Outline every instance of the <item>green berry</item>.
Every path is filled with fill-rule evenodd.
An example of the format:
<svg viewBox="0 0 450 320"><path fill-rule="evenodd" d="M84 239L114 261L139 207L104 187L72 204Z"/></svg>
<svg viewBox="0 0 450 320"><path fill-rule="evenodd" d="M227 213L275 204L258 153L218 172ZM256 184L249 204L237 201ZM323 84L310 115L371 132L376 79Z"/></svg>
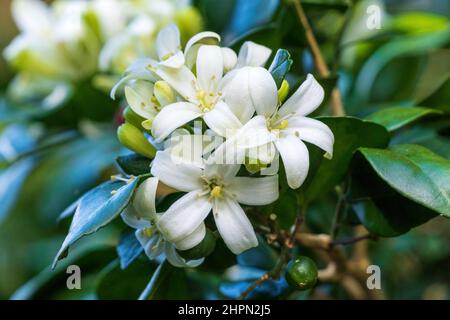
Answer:
<svg viewBox="0 0 450 320"><path fill-rule="evenodd" d="M298 290L304 290L311 289L316 284L318 276L318 272L317 267L314 261L308 257L304 256L300 256L293 260L288 263L286 272L285 277L289 285Z"/></svg>
<svg viewBox="0 0 450 320"><path fill-rule="evenodd" d="M182 257L187 260L195 260L204 257L209 256L213 252L215 248L216 240L214 235L212 231L206 228L206 234L203 240L199 244L192 248L187 250L177 250L178 254Z"/></svg>

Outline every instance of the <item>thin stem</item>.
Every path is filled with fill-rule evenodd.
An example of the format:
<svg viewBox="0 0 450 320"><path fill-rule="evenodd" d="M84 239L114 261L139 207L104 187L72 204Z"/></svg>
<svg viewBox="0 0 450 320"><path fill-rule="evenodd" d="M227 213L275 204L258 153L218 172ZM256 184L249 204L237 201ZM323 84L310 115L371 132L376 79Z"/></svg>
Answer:
<svg viewBox="0 0 450 320"><path fill-rule="evenodd" d="M255 281L239 296L239 300L243 300L244 299L255 289L260 285L266 281L269 280L270 276L269 272L268 272L264 274L261 277Z"/></svg>
<svg viewBox="0 0 450 320"><path fill-rule="evenodd" d="M300 0L293 0L296 11L298 17L300 22L304 29L306 38L310 48L318 71L321 76L327 78L330 76L330 70L327 65L321 51L317 41L315 37L310 24L303 8ZM343 106L341 96L339 89L335 87L332 91L331 98L331 103L332 111L333 115L337 116L341 116L345 115L344 107Z"/></svg>
<svg viewBox="0 0 450 320"><path fill-rule="evenodd" d="M356 243L363 240L375 240L376 238L377 237L373 235L369 233L367 234L351 238L345 239L340 239L331 241L329 245L330 245L330 247L338 245L348 245Z"/></svg>

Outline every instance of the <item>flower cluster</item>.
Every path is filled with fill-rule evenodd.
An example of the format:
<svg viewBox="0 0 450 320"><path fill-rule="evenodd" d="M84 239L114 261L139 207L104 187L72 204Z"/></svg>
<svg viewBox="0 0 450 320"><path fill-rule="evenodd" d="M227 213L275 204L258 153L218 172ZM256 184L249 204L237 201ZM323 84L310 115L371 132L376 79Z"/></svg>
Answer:
<svg viewBox="0 0 450 320"><path fill-rule="evenodd" d="M13 0L12 5L12 13L20 32L4 51L5 58L19 73L11 88L12 94L27 91L27 94L39 94L43 92L49 94L56 85L65 84L68 88L71 83L95 76L93 85L110 90L116 79L113 75L120 75L131 61L143 56L155 56L154 40L159 30L171 21L176 21L183 31L183 37L187 38L201 30L201 18L197 11L189 5L189 1L177 0L128 1L116 0L76 0L72 1L57 0L48 5L41 0Z"/></svg>
<svg viewBox="0 0 450 320"><path fill-rule="evenodd" d="M187 266L198 265L202 260L185 261L177 253L193 248L202 242L207 231L204 221L211 212L219 235L234 254L238 254L257 245L258 241L253 227L242 206L257 206L269 204L277 200L279 193L279 178L276 167L268 175L260 170L272 164L281 156L289 187L295 189L300 187L306 178L309 167L309 153L304 141L313 144L324 150L327 158L332 157L334 137L330 129L320 121L306 117L323 102L324 90L311 74L285 102L288 88L287 81L278 89L272 74L264 66L272 53L270 49L252 42L245 42L237 55L231 48L220 47L220 36L211 32L202 32L191 38L182 51L179 32L175 25L169 25L160 32L157 38L157 50L159 59L139 59L130 66L122 79L112 91L112 96L124 85L126 100L133 113L140 119L133 125L155 145L159 146L151 166L151 176L139 188L132 204L123 215L125 222L138 229L136 234L151 258L160 253L165 242L166 257L176 266L183 260ZM154 203L158 185L186 193L171 205L164 213L156 214ZM119 128L119 138L122 142L127 133ZM191 127L194 121L200 121L200 126ZM257 165L249 172L249 162Z"/></svg>

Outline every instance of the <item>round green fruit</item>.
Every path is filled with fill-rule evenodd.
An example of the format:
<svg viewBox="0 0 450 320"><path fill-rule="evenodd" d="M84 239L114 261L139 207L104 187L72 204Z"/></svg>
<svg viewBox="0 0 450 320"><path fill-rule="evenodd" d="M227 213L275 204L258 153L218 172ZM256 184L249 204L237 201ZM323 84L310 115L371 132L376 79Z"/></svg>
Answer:
<svg viewBox="0 0 450 320"><path fill-rule="evenodd" d="M203 240L199 244L192 248L187 250L177 250L178 254L182 257L187 260L194 260L202 258L210 255L214 251L216 243L215 237L212 231L206 228L206 234Z"/></svg>
<svg viewBox="0 0 450 320"><path fill-rule="evenodd" d="M316 284L318 276L318 272L317 267L314 261L308 257L304 256L300 256L295 259L290 261L287 266L285 277L289 285L298 290L304 290L311 289Z"/></svg>

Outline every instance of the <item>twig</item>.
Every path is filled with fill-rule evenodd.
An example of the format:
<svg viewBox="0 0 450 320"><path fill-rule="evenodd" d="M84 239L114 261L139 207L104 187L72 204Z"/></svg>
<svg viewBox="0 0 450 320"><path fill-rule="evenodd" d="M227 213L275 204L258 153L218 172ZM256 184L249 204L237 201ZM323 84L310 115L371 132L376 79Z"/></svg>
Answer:
<svg viewBox="0 0 450 320"><path fill-rule="evenodd" d="M264 274L261 277L255 281L239 296L239 300L243 300L244 299L255 289L260 285L266 281L269 280L270 276L269 272L268 272Z"/></svg>
<svg viewBox="0 0 450 320"><path fill-rule="evenodd" d="M289 247L287 248L292 249L294 245L296 238L296 236L299 231L301 224L303 223L306 209L306 205L300 203L301 210L300 211L297 215L294 228L286 244L286 247Z"/></svg>
<svg viewBox="0 0 450 320"><path fill-rule="evenodd" d="M329 243L330 247L332 247L338 245L346 245L353 244L360 241L365 240L375 240L376 238L377 237L369 233L367 234L361 235L353 238L345 239L334 240Z"/></svg>
<svg viewBox="0 0 450 320"><path fill-rule="evenodd" d="M317 41L315 37L300 0L293 0L298 18L299 18L300 22L304 29L306 38L309 45L318 71L321 76L327 78L330 76L330 71L324 59ZM332 111L333 115L337 116L341 116L345 115L344 108L342 102L341 95L339 89L335 87L332 91L331 96L331 103Z"/></svg>
<svg viewBox="0 0 450 320"><path fill-rule="evenodd" d="M284 237L283 247L281 251L280 255L276 264L272 270L264 274L259 278L252 283L239 297L240 301L241 300L245 299L253 290L266 281L270 279L276 279L280 277L282 269L286 263L286 261L289 256L289 252L292 248L296 239L299 229L304 220L304 214L306 209L306 205L301 205L301 209L297 216L294 228L292 232L287 239Z"/></svg>

